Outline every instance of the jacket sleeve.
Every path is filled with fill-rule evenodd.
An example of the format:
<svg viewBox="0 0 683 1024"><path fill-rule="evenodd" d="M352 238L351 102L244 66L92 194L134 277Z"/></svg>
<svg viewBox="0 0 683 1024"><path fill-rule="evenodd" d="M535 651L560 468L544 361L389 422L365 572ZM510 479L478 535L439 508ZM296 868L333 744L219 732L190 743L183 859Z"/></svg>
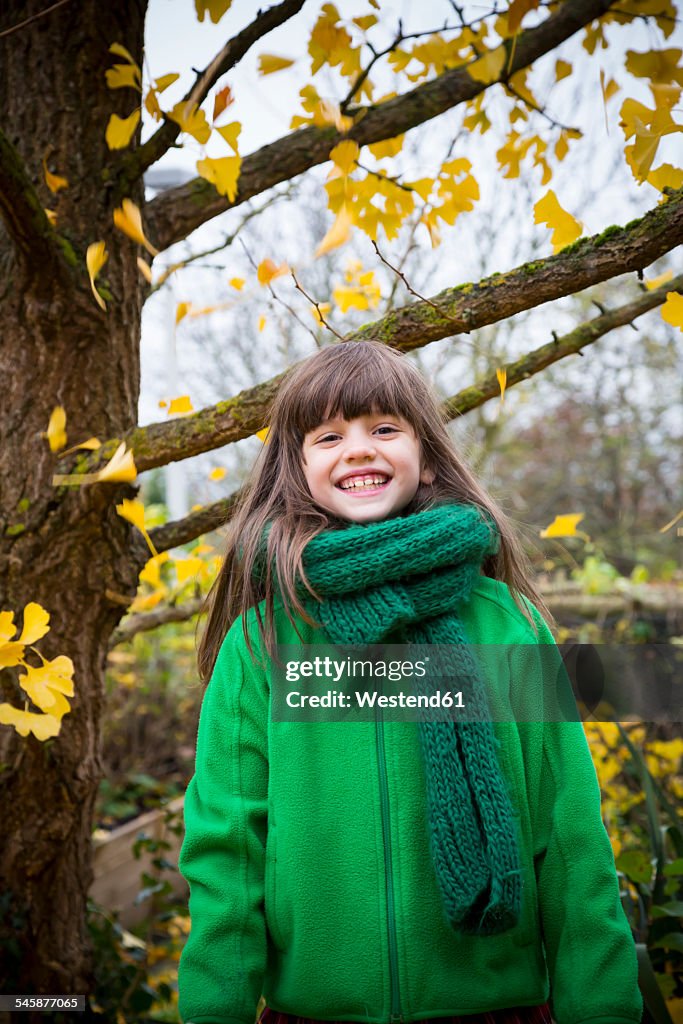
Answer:
<svg viewBox="0 0 683 1024"><path fill-rule="evenodd" d="M190 888L191 930L179 962L178 981L180 1019L195 1024L254 1024L266 964L266 930L264 912L264 887L268 773L267 751L268 691L265 672L252 662L243 639L241 618L226 636L202 705L198 731L195 773L187 789L184 806L185 832L178 865Z"/></svg>
<svg viewBox="0 0 683 1024"><path fill-rule="evenodd" d="M547 710L543 714L539 796L534 817L534 857L541 924L551 989L551 1006L556 1024L632 1024L642 1019L642 1001L637 982L637 958L633 937L621 904L611 844L602 820L599 784L581 721L558 720L562 716ZM554 695L551 704L572 700L570 683L558 657L560 671L553 682L566 692ZM538 642L554 644L553 636L535 608L533 614L539 628Z"/></svg>

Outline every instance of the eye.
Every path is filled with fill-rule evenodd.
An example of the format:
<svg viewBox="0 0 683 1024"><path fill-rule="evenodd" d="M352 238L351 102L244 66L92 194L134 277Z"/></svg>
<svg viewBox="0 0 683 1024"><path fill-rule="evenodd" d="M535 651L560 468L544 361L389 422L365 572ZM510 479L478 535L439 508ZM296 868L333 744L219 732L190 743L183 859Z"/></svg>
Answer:
<svg viewBox="0 0 683 1024"><path fill-rule="evenodd" d="M389 434L398 432L398 428L388 425L383 425L375 429L375 433L389 433Z"/></svg>
<svg viewBox="0 0 683 1024"><path fill-rule="evenodd" d="M314 443L317 444L331 442L337 439L339 435L333 433L329 433L324 435L317 439Z"/></svg>

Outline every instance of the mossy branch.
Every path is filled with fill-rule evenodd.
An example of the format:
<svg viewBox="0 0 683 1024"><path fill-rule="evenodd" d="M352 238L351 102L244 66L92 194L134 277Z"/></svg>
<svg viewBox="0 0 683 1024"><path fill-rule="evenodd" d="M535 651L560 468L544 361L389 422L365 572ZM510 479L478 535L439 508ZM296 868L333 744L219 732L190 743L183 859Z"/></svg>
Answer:
<svg viewBox="0 0 683 1024"><path fill-rule="evenodd" d="M153 630L167 623L187 621L199 613L203 605L203 599L197 598L179 604L156 609L151 612L132 615L125 620L123 624L112 633L109 643L110 650L120 644L130 640L138 633Z"/></svg>
<svg viewBox="0 0 683 1024"><path fill-rule="evenodd" d="M623 228L617 227L575 243L556 255L527 264L503 274L495 274L476 283L445 290L426 302L416 302L396 310L348 336L347 340L377 340L405 352L449 336L492 324L548 301L569 295L618 275L644 268L683 241L683 189L678 190L664 203ZM248 436L267 426L268 409L284 373L218 404L178 420L156 423L134 430L124 439L133 451L140 472L213 449ZM87 457L90 472L99 461L97 455ZM101 454L109 458L109 446Z"/></svg>
<svg viewBox="0 0 683 1024"><path fill-rule="evenodd" d="M565 335L528 353L501 368L506 370L506 389L532 377L550 365L579 352L615 328L628 324L665 301L668 292L683 291L683 273L656 289L645 291L631 302L584 323ZM205 507L184 518L153 529L149 534L156 549L162 551L190 542L203 534L219 528L229 521L241 492L236 491L228 497ZM441 407L444 415L449 421L480 406L500 395L498 375L494 372L481 381L444 400Z"/></svg>
<svg viewBox="0 0 683 1024"><path fill-rule="evenodd" d="M201 177L157 196L146 208L146 223L156 243L162 250L183 239L203 223L283 181L288 180L326 161L332 148L345 139L352 139L362 146L397 136L439 115L447 110L469 101L498 82L506 82L513 75L554 49L584 26L605 14L611 6L610 0L566 0L540 25L523 31L504 44L508 52L503 71L495 82L483 83L473 78L465 66L450 70L404 94L373 107L364 108L349 133L341 134L333 127L326 128L310 127L293 132L245 157L242 163L237 196L233 202L217 193L214 187Z"/></svg>
<svg viewBox="0 0 683 1024"><path fill-rule="evenodd" d="M194 84L184 97L183 103L201 105L211 89L221 77L238 64L254 43L274 29L292 18L303 6L304 0L285 0L280 4L265 11L259 11L253 21L228 42L203 71L198 73ZM175 143L181 130L176 122L166 119L157 131L141 146L122 162L120 174L128 181L140 178L145 170L160 159Z"/></svg>

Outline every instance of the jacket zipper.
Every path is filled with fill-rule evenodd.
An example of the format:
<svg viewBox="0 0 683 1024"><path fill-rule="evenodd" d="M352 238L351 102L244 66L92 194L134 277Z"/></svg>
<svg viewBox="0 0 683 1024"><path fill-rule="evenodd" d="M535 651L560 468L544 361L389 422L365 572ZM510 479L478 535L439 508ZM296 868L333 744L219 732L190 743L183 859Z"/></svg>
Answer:
<svg viewBox="0 0 683 1024"><path fill-rule="evenodd" d="M400 1003L400 996L398 978L398 964L397 941L392 863L388 789L384 737L384 724L380 711L375 720L379 773L381 813L386 881L387 913L389 958L391 1001L390 1010L390 1024L398 1024L403 1021Z"/></svg>

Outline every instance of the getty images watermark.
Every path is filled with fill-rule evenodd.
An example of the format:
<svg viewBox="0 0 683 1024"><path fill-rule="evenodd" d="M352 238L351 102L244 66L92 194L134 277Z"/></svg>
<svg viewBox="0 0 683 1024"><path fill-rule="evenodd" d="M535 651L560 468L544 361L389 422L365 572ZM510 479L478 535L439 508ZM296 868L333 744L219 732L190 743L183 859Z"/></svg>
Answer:
<svg viewBox="0 0 683 1024"><path fill-rule="evenodd" d="M683 722L683 647L669 644L603 645L406 645L394 644L354 646L316 645L278 645L272 695L273 721L373 721L380 715L385 721L602 721Z"/></svg>

